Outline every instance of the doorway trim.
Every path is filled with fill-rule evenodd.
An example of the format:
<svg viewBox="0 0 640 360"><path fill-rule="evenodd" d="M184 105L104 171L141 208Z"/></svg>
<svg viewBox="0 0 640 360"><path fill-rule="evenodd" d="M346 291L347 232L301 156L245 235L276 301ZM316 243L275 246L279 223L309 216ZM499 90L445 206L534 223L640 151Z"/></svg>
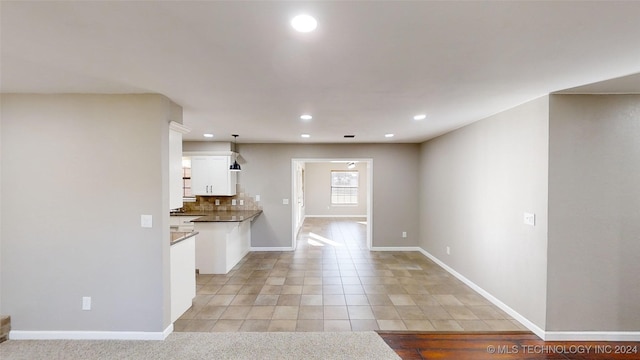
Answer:
<svg viewBox="0 0 640 360"><path fill-rule="evenodd" d="M298 207L297 204L297 178L296 180L298 166L311 162L321 162L323 163L335 161L356 161L366 163L367 167L367 212L366 216L367 240L367 249L372 250L373 226L373 158L350 158L292 158L291 161L291 222L291 248L295 251L297 244L297 235L299 228L296 223ZM304 218L302 218L301 222L304 222Z"/></svg>

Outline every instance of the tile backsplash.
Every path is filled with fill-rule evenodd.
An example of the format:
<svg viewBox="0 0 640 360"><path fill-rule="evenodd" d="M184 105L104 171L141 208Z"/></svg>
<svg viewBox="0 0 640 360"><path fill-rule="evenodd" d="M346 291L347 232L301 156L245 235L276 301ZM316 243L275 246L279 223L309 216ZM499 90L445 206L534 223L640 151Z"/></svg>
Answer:
<svg viewBox="0 0 640 360"><path fill-rule="evenodd" d="M236 196L196 196L196 202L185 202L182 209L185 211L224 211L247 210L262 210L262 207L256 202L254 197L249 196L242 188L238 187ZM232 205L234 199L236 201L236 205ZM216 200L219 200L219 205L216 205ZM242 199L244 205L239 205Z"/></svg>

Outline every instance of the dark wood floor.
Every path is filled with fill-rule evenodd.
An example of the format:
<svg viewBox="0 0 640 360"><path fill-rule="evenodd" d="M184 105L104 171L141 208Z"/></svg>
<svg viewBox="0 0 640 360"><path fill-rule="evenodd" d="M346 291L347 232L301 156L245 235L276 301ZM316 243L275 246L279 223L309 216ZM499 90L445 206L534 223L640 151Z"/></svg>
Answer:
<svg viewBox="0 0 640 360"><path fill-rule="evenodd" d="M378 331L379 334L390 347L404 360L423 359L488 360L537 359L605 360L635 360L640 359L640 342L573 342L569 341L555 342L545 342L532 333L528 332L430 332L426 333L408 332L390 332Z"/></svg>

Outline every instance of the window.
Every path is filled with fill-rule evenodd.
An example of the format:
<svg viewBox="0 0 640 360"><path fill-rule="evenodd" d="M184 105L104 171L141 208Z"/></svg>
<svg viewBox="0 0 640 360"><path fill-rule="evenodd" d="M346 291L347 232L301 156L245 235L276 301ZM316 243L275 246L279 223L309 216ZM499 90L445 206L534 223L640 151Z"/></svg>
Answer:
<svg viewBox="0 0 640 360"><path fill-rule="evenodd" d="M183 197L193 197L191 189L191 169L189 168L183 168Z"/></svg>
<svg viewBox="0 0 640 360"><path fill-rule="evenodd" d="M188 157L182 157L183 183L183 198L192 198L194 197L192 193L191 184L191 159Z"/></svg>
<svg viewBox="0 0 640 360"><path fill-rule="evenodd" d="M358 171L331 171L331 204L338 205L354 205L358 204L358 191L359 177Z"/></svg>

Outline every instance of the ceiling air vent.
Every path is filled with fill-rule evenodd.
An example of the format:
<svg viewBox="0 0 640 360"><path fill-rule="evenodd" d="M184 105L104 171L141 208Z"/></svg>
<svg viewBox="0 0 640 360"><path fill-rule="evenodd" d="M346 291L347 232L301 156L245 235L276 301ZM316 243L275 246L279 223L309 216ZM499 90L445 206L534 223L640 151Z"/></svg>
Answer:
<svg viewBox="0 0 640 360"><path fill-rule="evenodd" d="M344 138L355 138L355 135L344 135Z"/></svg>

